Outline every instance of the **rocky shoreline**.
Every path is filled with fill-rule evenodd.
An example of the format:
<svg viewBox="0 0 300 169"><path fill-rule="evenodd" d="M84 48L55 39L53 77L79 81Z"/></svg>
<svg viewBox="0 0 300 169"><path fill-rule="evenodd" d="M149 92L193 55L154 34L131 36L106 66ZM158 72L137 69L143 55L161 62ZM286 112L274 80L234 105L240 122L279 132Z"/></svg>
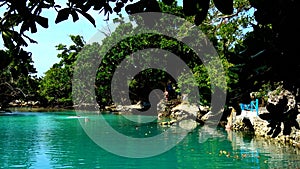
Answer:
<svg viewBox="0 0 300 169"><path fill-rule="evenodd" d="M222 117L216 118L219 120L217 125L222 127L227 130L231 130L237 132L246 132L251 134L255 137L278 143L284 145L290 145L300 149L300 129L296 127L292 126L288 134L284 133L285 127L284 122L280 122L280 126L277 127L276 136L270 134L271 129L270 124L270 120L261 118L266 115L270 115L271 114L266 107L260 107L258 113L255 111L249 111L243 110L239 115L232 107L222 112ZM187 101L183 101L179 99L175 99L170 101L162 100L157 104L156 109L158 113L157 117L159 125L168 127L174 125L178 125L183 128L191 130L195 128L200 125L201 126L208 124L209 120L214 119L214 116L209 107L195 104L192 104ZM124 106L120 105L113 105L105 107L106 108L100 111L104 113L121 114L131 114L133 110L141 110L149 108L149 104L140 102L136 104ZM41 109L38 105L38 102L33 102L27 103L19 102L11 105L14 109L19 107L21 103L22 104L21 108L29 107L31 111L34 109L40 110ZM295 118L295 122L300 126L300 113ZM54 108L52 111L58 110ZM49 111L47 107L47 111Z"/></svg>
<svg viewBox="0 0 300 169"><path fill-rule="evenodd" d="M222 127L227 130L231 130L235 132L246 132L254 137L271 141L284 145L290 145L300 149L300 130L292 127L291 131L289 135L283 134L284 127L282 123L280 133L276 137L272 137L269 133L270 130L269 121L261 118L260 115L269 113L266 109L266 107L259 107L259 114L255 111L249 111L243 110L241 114L237 115L234 109L224 110L223 115L220 119L217 125ZM210 120L214 118L213 114L210 111L209 107L201 106L195 104L191 104L186 101L175 100L171 101L167 101L161 100L157 106L158 116L157 114L159 126L160 125L167 127L175 125L191 130L195 128L200 125L201 126L206 125ZM138 105L124 106L115 106L115 114L123 114L123 112L129 112L133 109L141 109L144 107L139 103ZM300 125L300 115L298 115L296 120ZM112 109L110 106L110 112Z"/></svg>
<svg viewBox="0 0 300 169"><path fill-rule="evenodd" d="M275 137L271 137L273 136L269 134L270 129L269 124L269 122L260 118L260 117L256 115L256 112L244 111L241 115L235 116L232 125L231 130L236 131L238 131L249 132L253 134L253 136L273 141L279 143L283 145L290 145L295 147L300 148L300 130L295 128L296 127L292 127L291 133L288 135L284 135L283 133L283 129L284 127L282 123L281 126L281 130L277 136ZM260 109L260 114L268 113L264 106ZM298 115L297 119L296 119L299 124L300 122L300 115Z"/></svg>

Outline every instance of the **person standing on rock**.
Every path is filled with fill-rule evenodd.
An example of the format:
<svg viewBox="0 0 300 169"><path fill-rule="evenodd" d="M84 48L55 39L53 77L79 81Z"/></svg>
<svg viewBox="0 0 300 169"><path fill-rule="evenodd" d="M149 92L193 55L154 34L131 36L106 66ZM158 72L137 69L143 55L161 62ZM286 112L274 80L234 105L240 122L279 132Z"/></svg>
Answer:
<svg viewBox="0 0 300 169"><path fill-rule="evenodd" d="M175 89L174 89L171 81L168 81L167 86L166 84L166 89L168 93L168 99L171 100L176 98L177 97L176 94Z"/></svg>
<svg viewBox="0 0 300 169"><path fill-rule="evenodd" d="M169 94L167 90L165 88L164 94L165 100L168 101Z"/></svg>

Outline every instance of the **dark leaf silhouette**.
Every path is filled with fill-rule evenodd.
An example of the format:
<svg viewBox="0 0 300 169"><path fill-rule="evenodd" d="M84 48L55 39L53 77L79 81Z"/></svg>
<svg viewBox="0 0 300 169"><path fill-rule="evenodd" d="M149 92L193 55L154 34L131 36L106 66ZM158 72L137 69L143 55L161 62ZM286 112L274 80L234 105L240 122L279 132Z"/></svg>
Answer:
<svg viewBox="0 0 300 169"><path fill-rule="evenodd" d="M48 28L48 18L43 17L41 16L37 16L36 21L38 24L45 28Z"/></svg>
<svg viewBox="0 0 300 169"><path fill-rule="evenodd" d="M95 28L96 26L96 24L94 18L89 14L85 12L79 10L75 10L77 11L92 23Z"/></svg>
<svg viewBox="0 0 300 169"><path fill-rule="evenodd" d="M197 5L197 1L200 1L198 0L183 0L183 12L186 16L190 16L195 15L198 11Z"/></svg>
<svg viewBox="0 0 300 169"><path fill-rule="evenodd" d="M201 1L200 5L199 3L200 9L196 14L194 21L195 25L197 25L197 26L201 24L203 22L207 15L209 7L209 4L210 0L201 0Z"/></svg>
<svg viewBox="0 0 300 169"><path fill-rule="evenodd" d="M67 20L71 12L71 9L69 8L63 8L65 9L61 9L58 13L57 17L55 21L55 23L58 23L62 21Z"/></svg>
<svg viewBox="0 0 300 169"><path fill-rule="evenodd" d="M32 33L36 33L37 31L36 23L35 22L31 22L30 26L31 32Z"/></svg>
<svg viewBox="0 0 300 169"><path fill-rule="evenodd" d="M73 18L73 22L77 22L75 21L79 20L79 17L76 11L74 9L73 11L72 9L71 14Z"/></svg>
<svg viewBox="0 0 300 169"><path fill-rule="evenodd" d="M162 0L163 3L167 5L171 5L176 1L174 0Z"/></svg>
<svg viewBox="0 0 300 169"><path fill-rule="evenodd" d="M233 0L213 0L215 6L221 13L226 14L228 15L233 13Z"/></svg>
<svg viewBox="0 0 300 169"><path fill-rule="evenodd" d="M145 4L144 1L138 1L138 2L131 4L130 4L125 7L125 11L129 14L140 13L138 12L143 12L144 8L145 8Z"/></svg>
<svg viewBox="0 0 300 169"><path fill-rule="evenodd" d="M155 0L148 0L146 6L145 12L161 12L160 7L157 1Z"/></svg>
<svg viewBox="0 0 300 169"><path fill-rule="evenodd" d="M94 5L93 10L100 10L104 7L105 3L105 1L99 1L101 2L96 2L92 5Z"/></svg>

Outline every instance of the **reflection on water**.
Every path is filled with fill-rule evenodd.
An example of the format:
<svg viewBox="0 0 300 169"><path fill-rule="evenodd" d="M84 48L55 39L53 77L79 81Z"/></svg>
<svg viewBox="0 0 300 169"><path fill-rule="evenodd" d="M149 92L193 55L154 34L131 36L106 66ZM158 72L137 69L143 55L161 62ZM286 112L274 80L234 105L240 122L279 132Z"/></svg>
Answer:
<svg viewBox="0 0 300 169"><path fill-rule="evenodd" d="M257 162L259 164L263 162L264 163L268 164L268 167L273 168L296 168L300 167L300 153L299 149L288 145L283 145L280 143L269 140L266 140L262 138L253 137L249 134L240 132L236 133L237 132L228 131L228 138L232 143L232 147L233 151L238 150L246 157L252 157L252 160Z"/></svg>
<svg viewBox="0 0 300 169"><path fill-rule="evenodd" d="M55 113L24 113L0 114L0 168L36 168L40 169L55 168L147 168L229 168L300 168L300 163L299 150L279 144L252 137L251 135L207 127L197 128L192 132L188 134L186 138L175 147L169 151L158 156L149 158L133 159L118 156L107 152L93 142L86 134L83 130L78 120L84 120L85 124L91 122L88 118L82 117L77 117L74 112L59 112ZM153 133L160 134L167 129L154 123L140 125L126 122L122 116L110 115L104 115L110 124L120 132L137 137L141 137L147 133ZM128 150L136 148L134 147L128 147ZM119 140L119 144L122 144L122 140Z"/></svg>

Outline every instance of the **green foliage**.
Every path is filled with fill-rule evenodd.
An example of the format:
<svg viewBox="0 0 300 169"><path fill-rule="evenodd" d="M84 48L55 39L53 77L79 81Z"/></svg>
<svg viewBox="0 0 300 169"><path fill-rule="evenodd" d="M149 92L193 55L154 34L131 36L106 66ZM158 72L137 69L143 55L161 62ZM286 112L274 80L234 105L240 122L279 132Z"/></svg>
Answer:
<svg viewBox="0 0 300 169"><path fill-rule="evenodd" d="M49 28L49 20L44 15L44 11L49 10L53 10L57 11L57 15L55 21L57 23L67 20L71 17L74 23L79 20L79 15L81 15L87 19L92 24L96 27L95 21L94 17L89 14L90 10L98 11L106 16L108 21L110 15L114 12L118 14L124 7L127 14L132 14L142 12L161 12L162 10L160 7L159 2L155 0L139 0L135 3L131 3L127 0L109 0L105 1L89 0L67 0L64 5L61 1L53 0L40 0L42 1L30 0L21 2L16 0L10 1L6 0L0 2L0 8L5 8L5 11L0 21L0 29L6 47L11 50L16 47L25 46L29 44L24 40L28 39L31 43L36 43L36 41L25 35L26 30L32 33L37 33L37 24L45 28ZM183 11L187 16L187 11L192 11L193 14L196 15L195 22L198 25L205 19L207 12L210 0L205 0L205 3L194 1L189 1L189 3L184 3ZM216 6L219 10L225 14L230 14L232 11L232 0L220 1L215 0ZM163 1L166 5L171 7L175 5L175 1Z"/></svg>
<svg viewBox="0 0 300 169"><path fill-rule="evenodd" d="M255 8L254 14L256 23L253 23L253 31L248 33L242 43L238 44L235 49L236 54L232 56L235 58L234 63L242 68L239 70L240 80L238 86L240 86L241 90L247 93L258 90L265 84L273 84L274 82L281 81L290 84L294 87L294 92L297 93L296 89L299 88L300 82L298 77L297 79L297 74L299 74L299 62L296 60L298 51L298 46L294 42L299 39L299 32L298 34L299 26L293 21L297 20L298 9L300 5L299 3L291 0L283 1L275 0L277 1L263 1L251 0L250 3L251 7Z"/></svg>
<svg viewBox="0 0 300 169"><path fill-rule="evenodd" d="M61 58L60 62L55 64L45 73L45 77L42 78L39 88L39 92L42 97L46 98L48 106L73 106L72 99L72 81L74 65L78 54L81 50L85 44L85 43L82 37L78 35L76 36L70 35L71 40L73 41L74 45L70 45L68 48L64 45L60 44L56 46L58 51L63 51L56 57Z"/></svg>
<svg viewBox="0 0 300 169"><path fill-rule="evenodd" d="M215 71L219 68L212 65L220 65L215 63L219 63L218 59L214 60L210 60L211 64L204 66L192 50L188 46L172 38L150 33L146 34L140 34L126 38L122 40L120 35L127 35L136 31L143 27L142 22L134 28L131 24L123 22L121 18L113 20L121 23L111 35L105 38L100 45L95 43L87 46L82 53L80 57L84 57L88 58L96 52L96 55L103 56L102 61L97 71L96 80L96 90L97 102L101 107L112 103L111 92L111 80L118 66L125 58L128 63L124 67L130 70L135 68L129 66L135 66L137 59L131 54L144 49L153 48L166 50L171 52L180 57L190 68L193 72L194 77L186 78L184 73L179 79L178 85L180 89L183 85L198 87L200 92L200 102L203 104L210 104L211 94L212 88L218 87L228 91L232 94L232 89L236 87L238 76L236 72L232 71L234 64L230 63L226 58L232 55L233 47L232 43L239 43L244 34L238 25L248 26L245 22L251 20L251 16L244 17L237 14L236 15L228 16L224 19L219 19L212 16L221 15L219 11L214 8L209 13L211 20L206 20L204 25L200 26L200 29L207 34L210 40L213 41L221 59L226 75L226 79L221 79ZM131 79L127 79L130 89L130 96L131 102L135 103L141 100L148 101L148 96L151 90L156 89L164 90L168 81L177 82L162 70L146 69ZM175 5L171 8L160 3L161 9L167 10L163 12L170 13L174 12L178 15L184 16L180 11L181 7L176 7ZM191 25L184 25L178 28L182 37L195 34L188 29ZM245 12L248 8L249 3L241 2L236 4L241 12ZM143 68L147 68L149 61L145 60L143 63ZM88 70L89 66L85 65L78 69ZM161 61L151 57L151 63ZM188 90L176 91L189 94L189 89L185 88ZM81 99L81 102L87 101L91 98ZM215 86L211 86L211 80L214 80ZM89 96L83 93L79 96L87 97ZM223 81L226 81L228 85L224 87ZM193 18L187 16L187 20L192 20ZM208 74L207 70L211 72L211 78ZM143 53L147 56L147 50ZM122 74L127 75L125 70ZM171 24L176 24L174 20ZM214 24L209 24L213 22Z"/></svg>
<svg viewBox="0 0 300 169"><path fill-rule="evenodd" d="M41 96L45 97L47 100L49 106L59 105L66 106L72 105L71 100L72 102L71 93L71 79L72 81L71 71L69 66L63 67L59 67L55 64L52 68L45 73L45 77L42 80L40 86L40 92Z"/></svg>
<svg viewBox="0 0 300 169"><path fill-rule="evenodd" d="M223 66L224 71L226 79L221 79L215 71L220 68L213 66L218 64L213 64L219 62L218 60L211 60L209 65L192 65L193 69L194 77L191 77L196 79L196 84L189 79L184 78L184 74L181 83L189 83L198 86L200 92L201 104L209 104L212 87L219 87L227 91L228 99L228 104L237 101L232 98L239 98L243 92L238 85L239 80L240 82L239 70L242 68L234 62L237 57L235 54L235 46L242 43L246 33L245 28L250 30L253 19L253 15L249 13L250 6L248 2L243 0L233 2L233 8L234 14L230 15L223 15L215 8L214 8L212 3L209 11L207 17L199 27L206 35L213 44L218 53L220 59ZM184 35L189 31L184 28L183 27L183 35ZM211 86L211 82L213 79L217 86ZM222 81L226 81L226 86L221 85L219 82L224 82ZM209 76L207 71L210 71L210 76Z"/></svg>
<svg viewBox="0 0 300 169"><path fill-rule="evenodd" d="M1 61L0 84L0 109L6 108L11 101L18 99L27 100L32 99L36 95L38 79L37 79L31 75L37 72L36 71L32 64L33 62L31 59L31 54L21 49L21 50L13 52L14 51L6 51L2 50L0 51L1 55L4 59L3 62Z"/></svg>
<svg viewBox="0 0 300 169"><path fill-rule="evenodd" d="M168 0L159 1L151 0L140 0L134 3L126 0L110 0L106 1L86 0L68 0L65 6L53 0L30 1L1 1L0 7L6 11L0 19L0 29L6 50L0 50L1 60L0 67L3 71L1 73L1 92L6 94L1 98L7 98L5 95L16 96L16 89L31 83L35 84L40 80L27 75L35 73L30 54L21 48L35 41L25 34L28 30L32 33L38 32L36 24L48 29L48 18L44 18L44 11L50 9L58 11L55 22L59 23L72 17L75 23L81 14L95 26L95 21L88 11L93 10L101 12L109 19L110 14L114 12L119 13L123 8L129 14L152 11L161 11L182 17L198 26L208 37L215 47L225 70L228 94L229 102L237 102L245 95L263 88L265 84L272 84L276 81L284 81L299 87L300 81L297 77L299 73L299 63L296 59L298 51L296 42L299 38L299 26L295 24L298 15L299 2L291 0L283 1L235 0L237 1L227 0L183 1L183 7L176 6L176 1ZM125 39L119 43L107 53L109 45L119 41L120 34L124 35L137 30L143 26L139 23L139 27L134 27L119 19L115 20L123 23L108 37L103 42L100 48L99 44L91 44L82 54L88 58L91 53L104 56L96 77L96 90L97 100L100 105L111 103L110 94L110 81L117 66L124 58L128 58L130 63L134 62L130 54L140 50L152 47L168 50L181 57L193 71L197 84L189 79L182 79L182 83L197 85L200 90L202 102L208 103L211 90L210 82L212 78L217 81L222 81L213 72L217 69L213 67L204 67L200 61L196 59L195 54L187 46L168 37L163 37L153 34L143 34ZM75 45L68 47L61 44L56 47L62 51L58 56L62 61L52 67L41 82L40 92L49 102L70 105L70 98L71 84L71 79L77 54L85 43L77 36L71 36ZM137 85L146 86L145 77L153 76L153 84L158 84L154 87L162 88L163 84L171 78L163 72L149 69L128 82L133 93L138 91ZM180 26L180 37L194 34L189 30L192 24ZM213 78L207 75L208 68L212 73ZM86 68L90 66L87 62L81 67ZM177 21L164 21L171 25ZM138 96L131 96L137 99L145 98ZM58 84L58 89L50 83ZM35 88L28 88L29 93ZM99 49L96 54L94 47ZM138 18L134 18L138 22Z"/></svg>

